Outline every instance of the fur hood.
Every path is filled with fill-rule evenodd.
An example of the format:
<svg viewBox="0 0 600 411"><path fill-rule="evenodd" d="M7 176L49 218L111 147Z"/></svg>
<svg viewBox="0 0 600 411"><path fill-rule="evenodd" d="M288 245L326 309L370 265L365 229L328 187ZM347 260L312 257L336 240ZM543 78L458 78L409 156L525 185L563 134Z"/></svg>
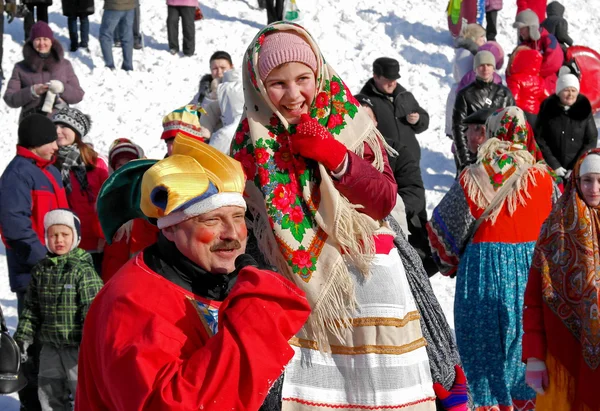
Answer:
<svg viewBox="0 0 600 411"><path fill-rule="evenodd" d="M22 62L31 70L35 72L50 71L52 67L60 63L64 58L64 49L58 40L54 39L51 46L50 56L46 59L41 58L38 52L34 49L32 41L28 39L23 48L23 55L24 59Z"/></svg>
<svg viewBox="0 0 600 411"><path fill-rule="evenodd" d="M477 53L478 49L478 45L472 40L468 38L462 37L457 37L455 40L454 45L456 49L461 48L465 49L469 51L474 55Z"/></svg>
<svg viewBox="0 0 600 411"><path fill-rule="evenodd" d="M568 116L577 121L585 121L592 113L592 107L588 98L581 94L579 94L575 103L571 107L568 112ZM554 117L565 113L565 112L558 96L557 95L553 95L548 98L548 117Z"/></svg>

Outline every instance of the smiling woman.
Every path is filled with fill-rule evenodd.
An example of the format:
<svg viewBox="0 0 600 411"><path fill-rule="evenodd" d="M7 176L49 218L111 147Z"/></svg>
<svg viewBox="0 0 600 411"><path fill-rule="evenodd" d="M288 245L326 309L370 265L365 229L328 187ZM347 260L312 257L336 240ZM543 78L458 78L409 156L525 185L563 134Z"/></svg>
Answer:
<svg viewBox="0 0 600 411"><path fill-rule="evenodd" d="M232 154L242 165L247 178L245 195L259 247L269 263L306 292L312 312L305 326L291 342L296 354L285 371L280 402L283 408L299 409L310 403L310 409L351 408L355 410L400 408L407 410L434 410L435 402L428 352L421 328L421 321L407 278L406 269L393 243L394 233L382 220L389 215L395 203L397 189L381 134L333 68L326 63L312 38L301 26L275 22L258 33L248 48L244 62L245 115L232 142ZM450 390L454 381L454 368L452 363L449 371L437 380Z"/></svg>
<svg viewBox="0 0 600 411"><path fill-rule="evenodd" d="M597 307L600 288L598 281L598 272L600 249L598 234L600 227L599 211L600 197L600 149L591 149L577 161L564 193L542 228L535 250L524 299L525 309L523 315L524 328L522 361L527 363L527 383L538 393L536 411L561 410L600 410L600 397L593 392L600 377L600 364L598 331L600 324Z"/></svg>

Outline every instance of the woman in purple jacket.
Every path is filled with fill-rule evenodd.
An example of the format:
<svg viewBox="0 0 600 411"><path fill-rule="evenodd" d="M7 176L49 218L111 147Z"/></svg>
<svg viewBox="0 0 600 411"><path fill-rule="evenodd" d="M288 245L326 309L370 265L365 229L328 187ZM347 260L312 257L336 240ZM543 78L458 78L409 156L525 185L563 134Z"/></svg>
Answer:
<svg viewBox="0 0 600 411"><path fill-rule="evenodd" d="M4 95L4 99L8 106L14 108L21 108L20 120L26 115L35 112L50 115L55 111L70 104L78 104L83 98L84 94L70 62L64 58L64 52L60 43L55 39L49 25L41 20L33 25L30 38L23 47L23 53L24 59L16 64Z"/></svg>
<svg viewBox="0 0 600 411"><path fill-rule="evenodd" d="M179 18L181 18L183 39L182 49L185 56L192 56L195 51L195 11L198 4L198 0L167 0L168 11L167 22L167 29L169 50L172 55L179 53Z"/></svg>

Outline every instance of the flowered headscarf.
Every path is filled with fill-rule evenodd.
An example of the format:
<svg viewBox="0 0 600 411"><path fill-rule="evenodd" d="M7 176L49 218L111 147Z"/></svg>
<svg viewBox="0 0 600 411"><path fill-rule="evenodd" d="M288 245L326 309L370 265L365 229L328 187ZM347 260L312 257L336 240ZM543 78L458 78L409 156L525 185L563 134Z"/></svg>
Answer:
<svg viewBox="0 0 600 411"><path fill-rule="evenodd" d="M324 60L318 47L310 35L300 26L287 23L274 23L259 32L248 48L244 60L243 82L245 93L245 114L232 141L232 155L242 164L248 180L245 192L249 210L254 218L250 225L267 259L306 292L313 311L306 327L308 334L326 348L326 330L337 333L339 323L347 324L355 305L354 287L343 257L349 258L366 276L374 252L373 235L382 230L382 224L357 211L356 207L337 191L327 170L320 164L290 152L290 134L296 130L273 105L258 74L259 51L266 35L277 30L290 30L303 37L311 47L317 59L316 94L309 114L350 150L361 156L367 143L376 156L373 166L383 171L382 139L372 122L337 74Z"/></svg>
<svg viewBox="0 0 600 411"><path fill-rule="evenodd" d="M600 208L588 206L585 202L579 188L580 168L584 158L590 155L600 155L600 149L592 149L587 152L577 161L564 194L556 204L544 225L536 246L532 264L534 269L538 270L542 277L542 295L546 304L580 343L582 356L588 366L594 371L600 364L600 247Z"/></svg>
<svg viewBox="0 0 600 411"><path fill-rule="evenodd" d="M506 191L502 199L488 217L493 223L508 200L508 210L511 215L516 209L518 204L524 204L527 196L527 187L530 182L535 184L534 174L526 172L531 166L546 173L550 172L534 139L530 126L526 120L523 112L520 108L512 106L498 110L491 115L486 122L486 133L488 140L479 148L477 163L467 168L461 175L469 196L479 208L486 209L502 187L509 181L514 189Z"/></svg>
<svg viewBox="0 0 600 411"><path fill-rule="evenodd" d="M496 110L486 121L486 134L487 138L497 138L503 141L508 141L524 145L534 158L536 162L543 161L543 157L542 153L534 139L532 128L526 119L523 110L515 106L510 106L505 108Z"/></svg>

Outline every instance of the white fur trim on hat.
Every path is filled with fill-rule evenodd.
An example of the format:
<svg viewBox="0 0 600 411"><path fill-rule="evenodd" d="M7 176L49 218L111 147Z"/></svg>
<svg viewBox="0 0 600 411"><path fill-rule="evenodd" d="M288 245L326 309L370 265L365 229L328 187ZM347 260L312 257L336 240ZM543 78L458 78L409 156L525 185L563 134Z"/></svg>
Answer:
<svg viewBox="0 0 600 411"><path fill-rule="evenodd" d="M576 88L579 93L580 87L580 83L577 77L573 74L563 74L558 78L556 86L556 94L558 94L564 89L570 87Z"/></svg>
<svg viewBox="0 0 600 411"><path fill-rule="evenodd" d="M592 173L596 173L600 174L600 155L596 154L589 154L583 161L580 167L579 175L580 177L586 174Z"/></svg>
<svg viewBox="0 0 600 411"><path fill-rule="evenodd" d="M81 224L80 220L72 211L62 208L61 209L57 209L47 212L44 217L44 229L46 246L50 252L54 252L49 249L47 232L49 228L54 225L64 225L69 227L73 233L73 242L69 251L74 250L79 245L81 238L81 234L80 230Z"/></svg>
<svg viewBox="0 0 600 411"><path fill-rule="evenodd" d="M159 229L163 229L180 223L191 218L201 215L225 206L238 206L246 209L246 203L241 193L227 192L215 194L201 201L194 203L182 210L173 212L166 216L158 219L157 224Z"/></svg>

